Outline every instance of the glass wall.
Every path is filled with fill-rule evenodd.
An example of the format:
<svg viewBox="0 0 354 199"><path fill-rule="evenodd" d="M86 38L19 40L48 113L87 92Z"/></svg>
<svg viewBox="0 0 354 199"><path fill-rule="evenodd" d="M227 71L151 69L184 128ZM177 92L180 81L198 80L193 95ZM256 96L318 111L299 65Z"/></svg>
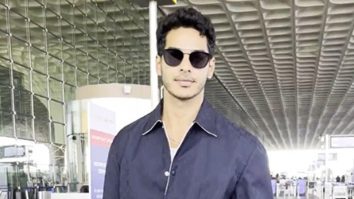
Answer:
<svg viewBox="0 0 354 199"><path fill-rule="evenodd" d="M149 65L148 10L134 5L127 0L104 1L76 0L0 0L0 181L5 182L0 185L0 190L3 186L16 187L29 187L34 184L49 185L65 183L64 154L66 141L65 132L65 108L67 103L74 99L76 88L87 84L120 83L149 84Z"/></svg>

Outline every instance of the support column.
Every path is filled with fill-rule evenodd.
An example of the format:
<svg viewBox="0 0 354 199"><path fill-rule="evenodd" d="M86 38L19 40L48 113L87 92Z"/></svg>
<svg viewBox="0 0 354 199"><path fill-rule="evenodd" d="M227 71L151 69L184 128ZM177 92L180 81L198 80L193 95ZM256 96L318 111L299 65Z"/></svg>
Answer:
<svg viewBox="0 0 354 199"><path fill-rule="evenodd" d="M159 103L160 97L159 95L158 80L156 69L156 63L157 49L156 40L157 20L157 3L155 0L151 0L149 3L149 33L150 40L149 38L150 44L150 79L151 97L152 107L154 107Z"/></svg>

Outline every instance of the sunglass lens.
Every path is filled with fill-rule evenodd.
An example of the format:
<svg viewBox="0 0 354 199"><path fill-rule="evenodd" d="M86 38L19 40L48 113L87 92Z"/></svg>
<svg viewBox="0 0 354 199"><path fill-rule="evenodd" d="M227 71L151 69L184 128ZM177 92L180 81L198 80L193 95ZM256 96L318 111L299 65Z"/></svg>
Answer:
<svg viewBox="0 0 354 199"><path fill-rule="evenodd" d="M193 67L198 68L204 68L207 64L210 58L210 55L204 52L194 52L190 54L190 58L189 58L191 63Z"/></svg>
<svg viewBox="0 0 354 199"><path fill-rule="evenodd" d="M180 50L174 49L168 49L166 50L165 50L163 55L164 55L165 62L169 65L172 66L178 66L181 62L183 59L184 54Z"/></svg>

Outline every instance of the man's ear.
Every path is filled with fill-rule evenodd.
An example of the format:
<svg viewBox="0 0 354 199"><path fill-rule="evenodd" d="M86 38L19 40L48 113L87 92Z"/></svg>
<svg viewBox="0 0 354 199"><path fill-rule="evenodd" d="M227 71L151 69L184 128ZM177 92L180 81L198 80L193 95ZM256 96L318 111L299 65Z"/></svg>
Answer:
<svg viewBox="0 0 354 199"><path fill-rule="evenodd" d="M156 71L158 76L161 76L162 74L162 69L161 71L162 65L161 66L162 62L162 59L158 54L156 57Z"/></svg>
<svg viewBox="0 0 354 199"><path fill-rule="evenodd" d="M208 74L208 79L211 79L213 77L215 69L215 57L211 57L213 58L209 61Z"/></svg>

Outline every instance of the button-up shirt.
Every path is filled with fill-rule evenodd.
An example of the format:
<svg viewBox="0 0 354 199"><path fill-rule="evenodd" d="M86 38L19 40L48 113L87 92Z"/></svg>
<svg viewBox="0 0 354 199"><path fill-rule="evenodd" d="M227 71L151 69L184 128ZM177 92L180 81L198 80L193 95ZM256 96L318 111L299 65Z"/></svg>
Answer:
<svg viewBox="0 0 354 199"><path fill-rule="evenodd" d="M209 103L204 100L193 124L187 133L173 160L171 160L170 150L161 119L162 111L162 101L152 112L122 129L113 140L108 157L105 179L103 199L273 199L266 151L256 137L236 126L214 110Z"/></svg>

